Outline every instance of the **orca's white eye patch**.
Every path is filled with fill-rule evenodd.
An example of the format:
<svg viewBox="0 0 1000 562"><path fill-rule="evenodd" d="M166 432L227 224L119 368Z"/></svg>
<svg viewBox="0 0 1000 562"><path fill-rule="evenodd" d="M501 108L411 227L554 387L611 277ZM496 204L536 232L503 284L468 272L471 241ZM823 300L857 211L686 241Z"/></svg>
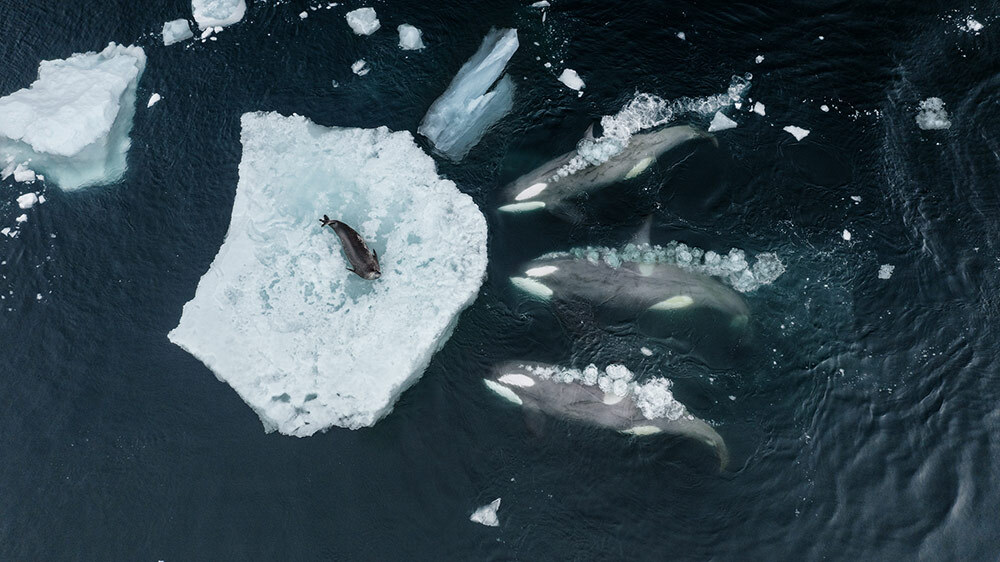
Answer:
<svg viewBox="0 0 1000 562"><path fill-rule="evenodd" d="M520 373L510 373L499 377L498 381L506 385L521 387L531 387L536 384L535 380L528 376Z"/></svg>
<svg viewBox="0 0 1000 562"><path fill-rule="evenodd" d="M517 405L521 405L524 403L517 394L512 390L510 388L492 380L484 379L484 382L488 388L501 397Z"/></svg>
<svg viewBox="0 0 1000 562"><path fill-rule="evenodd" d="M529 199L539 194L547 187L547 183L541 182L532 185L521 192L515 197L515 201L521 201L525 199Z"/></svg>

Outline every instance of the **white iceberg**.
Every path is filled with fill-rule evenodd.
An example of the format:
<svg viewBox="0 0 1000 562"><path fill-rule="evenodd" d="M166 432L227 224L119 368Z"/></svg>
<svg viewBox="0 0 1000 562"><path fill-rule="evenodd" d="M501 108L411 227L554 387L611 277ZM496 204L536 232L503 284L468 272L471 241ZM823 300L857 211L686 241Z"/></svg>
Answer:
<svg viewBox="0 0 1000 562"><path fill-rule="evenodd" d="M797 126L785 126L782 130L792 135L798 141L800 141L810 134L810 131Z"/></svg>
<svg viewBox="0 0 1000 562"><path fill-rule="evenodd" d="M0 98L0 159L21 162L30 161L32 169L43 173L64 190L72 190L88 185L115 182L124 175L136 100L136 87L145 67L146 59L144 51L138 46L120 46L112 43L100 53L75 54L64 60L42 61L39 66L38 79L29 87Z"/></svg>
<svg viewBox="0 0 1000 562"><path fill-rule="evenodd" d="M225 27L241 21L245 15L247 6L245 0L192 0L192 9L194 18L200 29L205 29L213 27Z"/></svg>
<svg viewBox="0 0 1000 562"><path fill-rule="evenodd" d="M157 103L162 99L162 96L158 93L153 93L150 97L147 103L147 108L150 108Z"/></svg>
<svg viewBox="0 0 1000 562"><path fill-rule="evenodd" d="M28 209L32 207L40 201L36 193L30 192L20 195L16 200L20 209Z"/></svg>
<svg viewBox="0 0 1000 562"><path fill-rule="evenodd" d="M417 50L425 48L422 38L422 31L412 25L406 24L402 24L398 26L399 40L399 47L404 50Z"/></svg>
<svg viewBox="0 0 1000 562"><path fill-rule="evenodd" d="M360 59L352 64L351 68L352 72L359 76L364 76L370 72L371 68L367 66L367 61Z"/></svg>
<svg viewBox="0 0 1000 562"><path fill-rule="evenodd" d="M380 28L380 24L375 9L368 7L353 10L345 14L346 21L356 35L370 35Z"/></svg>
<svg viewBox="0 0 1000 562"><path fill-rule="evenodd" d="M569 88L576 91L582 90L586 85L575 70L566 68L563 71L557 79Z"/></svg>
<svg viewBox="0 0 1000 562"><path fill-rule="evenodd" d="M752 111L762 116L766 116L766 110L764 104L760 103L761 102L756 102L752 108Z"/></svg>
<svg viewBox="0 0 1000 562"><path fill-rule="evenodd" d="M720 111L717 111L714 116L708 128L708 132L714 132L731 129L737 127L737 123L728 117Z"/></svg>
<svg viewBox="0 0 1000 562"><path fill-rule="evenodd" d="M28 168L23 164L18 164L13 172L15 182L32 183L36 180L36 173L32 170Z"/></svg>
<svg viewBox="0 0 1000 562"><path fill-rule="evenodd" d="M228 384L258 413L266 429L296 436L307 436L335 425L352 429L371 425L387 414L401 393L418 380L434 354L450 336L461 311L475 299L487 268L487 222L471 198L437 175L434 160L419 149L410 133L385 129L325 128L299 116L286 117L275 113L249 113L242 116L242 158L229 232L211 267L201 279L193 299L186 304L178 327L168 334L171 341L192 353ZM317 221L324 213L352 225L378 254L383 274L378 281L366 281L349 272L337 237Z"/></svg>
<svg viewBox="0 0 1000 562"><path fill-rule="evenodd" d="M475 54L463 65L446 90L429 108L418 129L418 133L424 136L441 152L452 160L461 160L481 138L488 128L509 112L513 104L514 85L509 76L505 76L497 83L497 79L503 72L507 63L519 46L516 29L490 30Z"/></svg>
<svg viewBox="0 0 1000 562"><path fill-rule="evenodd" d="M162 36L164 46L168 46L188 39L192 38L194 35L190 28L189 22L183 18L163 23Z"/></svg>
<svg viewBox="0 0 1000 562"><path fill-rule="evenodd" d="M497 498L490 503L476 509L470 517L470 521L481 524L485 526L497 527L499 524L497 512L501 502L501 498Z"/></svg>
<svg viewBox="0 0 1000 562"><path fill-rule="evenodd" d="M885 280L890 279L894 271L895 266L890 264L882 264L879 269L878 274L878 279Z"/></svg>
<svg viewBox="0 0 1000 562"><path fill-rule="evenodd" d="M937 97L932 97L920 102L919 107L920 110L916 117L916 121L920 129L927 130L941 130L950 128L951 124L943 100Z"/></svg>

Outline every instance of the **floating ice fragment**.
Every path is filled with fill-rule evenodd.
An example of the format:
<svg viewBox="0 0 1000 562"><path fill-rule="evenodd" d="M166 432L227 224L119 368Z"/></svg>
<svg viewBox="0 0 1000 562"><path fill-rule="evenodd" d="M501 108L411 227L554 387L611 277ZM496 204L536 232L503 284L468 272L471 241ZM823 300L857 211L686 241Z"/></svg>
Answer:
<svg viewBox="0 0 1000 562"><path fill-rule="evenodd" d="M359 76L363 76L370 72L371 68L367 66L366 60L361 59L352 64L351 69L355 74Z"/></svg>
<svg viewBox="0 0 1000 562"><path fill-rule="evenodd" d="M579 91L586 86L575 70L567 68L563 70L563 71L557 79L572 90Z"/></svg>
<svg viewBox="0 0 1000 562"><path fill-rule="evenodd" d="M860 203L862 200L861 196L856 196L852 195L851 197L850 195L850 199L856 203Z"/></svg>
<svg viewBox="0 0 1000 562"><path fill-rule="evenodd" d="M178 19L163 23L162 36L163 44L167 46L192 38L194 35L190 28L189 22L184 19Z"/></svg>
<svg viewBox="0 0 1000 562"><path fill-rule="evenodd" d="M653 351L646 347L642 347L641 346L640 351L643 355L648 357L653 355Z"/></svg>
<svg viewBox="0 0 1000 562"><path fill-rule="evenodd" d="M18 223L22 223L27 222L28 218L26 214L22 214L17 217L16 216L15 222Z"/></svg>
<svg viewBox="0 0 1000 562"><path fill-rule="evenodd" d="M147 108L151 107L161 100L163 98L157 93L153 93L150 97L147 103Z"/></svg>
<svg viewBox="0 0 1000 562"><path fill-rule="evenodd" d="M968 16L963 23L959 25L959 29L963 31L977 34L985 27L982 23L978 21L971 16Z"/></svg>
<svg viewBox="0 0 1000 562"><path fill-rule="evenodd" d="M299 14L300 19L304 19L308 18L308 12L304 11L300 13Z"/></svg>
<svg viewBox="0 0 1000 562"><path fill-rule="evenodd" d="M418 50L426 47L422 40L422 31L412 25L406 24L400 24L397 29L399 34L399 47L404 50Z"/></svg>
<svg viewBox="0 0 1000 562"><path fill-rule="evenodd" d="M676 33L676 35L680 40L684 41L686 40L686 36L685 32L681 31L680 31Z"/></svg>
<svg viewBox="0 0 1000 562"><path fill-rule="evenodd" d="M720 111L717 111L708 128L708 132L713 132L731 129L737 127L737 123L728 117Z"/></svg>
<svg viewBox="0 0 1000 562"><path fill-rule="evenodd" d="M245 0L192 0L193 16L200 29L229 26L242 20L247 8Z"/></svg>
<svg viewBox="0 0 1000 562"><path fill-rule="evenodd" d="M824 104L820 106L821 111L825 112L829 112L830 109L828 105Z"/></svg>
<svg viewBox="0 0 1000 562"><path fill-rule="evenodd" d="M135 109L136 86L145 66L146 58L142 49L136 46L126 47L112 43L100 53L75 54L64 60L41 61L37 80L28 88L22 89L0 99L0 159L22 162L30 160L32 169L43 173L65 190L70 190L93 184L113 182L121 178L126 168L126 154L130 144L129 134Z"/></svg>
<svg viewBox="0 0 1000 562"><path fill-rule="evenodd" d="M499 524L497 512L501 502L501 498L497 498L490 503L475 510L470 517L470 521L481 524L485 526L497 527Z"/></svg>
<svg viewBox="0 0 1000 562"><path fill-rule="evenodd" d="M36 175L34 171L28 168L23 164L19 164L15 169L13 173L14 179L16 182L31 183L36 180Z"/></svg>
<svg viewBox="0 0 1000 562"><path fill-rule="evenodd" d="M530 5L531 8L545 8L550 6L550 2L546 0L542 0L535 2Z"/></svg>
<svg viewBox="0 0 1000 562"><path fill-rule="evenodd" d="M842 233L842 238L846 241L850 241L852 237L852 234L846 229L844 229Z"/></svg>
<svg viewBox="0 0 1000 562"><path fill-rule="evenodd" d="M800 141L810 134L810 131L796 126L787 126L782 129L793 136L794 136L797 141Z"/></svg>
<svg viewBox="0 0 1000 562"><path fill-rule="evenodd" d="M752 110L753 112L758 114L762 116L765 116L765 105L759 102L756 102L753 107Z"/></svg>
<svg viewBox="0 0 1000 562"><path fill-rule="evenodd" d="M477 144L487 129L510 111L513 103L514 84L508 75L497 81L519 45L516 29L490 30L475 54L462 66L446 90L429 108L418 129L439 151L452 160L461 160L473 146Z"/></svg>
<svg viewBox="0 0 1000 562"><path fill-rule="evenodd" d="M762 63L764 60L764 56L762 55L757 55L755 59L755 62L758 64Z"/></svg>
<svg viewBox="0 0 1000 562"><path fill-rule="evenodd" d="M941 130L950 128L951 124L943 100L937 97L931 97L919 103L920 110L915 118L919 128L925 130Z"/></svg>
<svg viewBox="0 0 1000 562"><path fill-rule="evenodd" d="M372 425L388 413L401 393L419 379L434 353L448 340L461 311L475 299L486 271L486 220L470 197L437 175L434 160L421 151L408 132L318 126L300 116L285 117L274 113L250 113L242 115L242 157L229 231L213 263L200 281L193 299L185 305L179 324L167 337L196 356L258 413L266 429L303 437L333 426L356 428ZM375 283L363 280L349 272L337 237L316 222L325 213L355 227L380 258L383 274Z"/></svg>
<svg viewBox="0 0 1000 562"><path fill-rule="evenodd" d="M884 264L880 266L878 273L878 278L884 280L890 279L894 271L895 266L888 264Z"/></svg>
<svg viewBox="0 0 1000 562"><path fill-rule="evenodd" d="M348 24L356 35L370 35L380 28L380 24L375 10L369 7L365 7L346 12L345 17Z"/></svg>
<svg viewBox="0 0 1000 562"><path fill-rule="evenodd" d="M19 196L16 200L20 209L28 209L35 205L35 204L39 202L39 197L34 193L30 192Z"/></svg>

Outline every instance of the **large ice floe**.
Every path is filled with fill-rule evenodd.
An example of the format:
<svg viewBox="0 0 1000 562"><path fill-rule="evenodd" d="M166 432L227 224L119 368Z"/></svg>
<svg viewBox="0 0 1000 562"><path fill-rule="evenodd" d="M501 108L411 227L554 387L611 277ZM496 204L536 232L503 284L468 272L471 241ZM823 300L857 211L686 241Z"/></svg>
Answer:
<svg viewBox="0 0 1000 562"><path fill-rule="evenodd" d="M164 23L162 30L162 38L164 46L168 46L191 38L193 37L193 33L190 28L188 21L184 19L179 19L170 21Z"/></svg>
<svg viewBox="0 0 1000 562"><path fill-rule="evenodd" d="M430 140L437 150L453 160L461 160L481 138L487 129L511 110L513 102L514 84L508 75L497 81L519 45L516 29L490 30L475 54L460 69L445 92L430 106L417 131Z"/></svg>
<svg viewBox="0 0 1000 562"><path fill-rule="evenodd" d="M487 265L485 219L471 198L437 175L434 161L416 145L410 133L385 129L325 128L299 116L286 117L275 113L249 113L242 116L242 161L229 231L220 250L169 338L204 362L221 379L230 384L259 415L266 429L303 437L333 426L356 428L371 425L387 414L401 393L420 377L433 355L449 337L461 311L476 298ZM371 283L349 272L337 237L317 221L324 213L356 228L381 259L382 278Z"/></svg>
<svg viewBox="0 0 1000 562"><path fill-rule="evenodd" d="M124 47L111 42L103 51L75 54L66 59L43 61L39 64L38 79L29 86L0 99L0 164L13 162L26 163L26 167L41 173L64 190L72 190L88 185L110 183L120 179L125 171L136 100L136 88L146 63L145 52L138 46Z"/></svg>
<svg viewBox="0 0 1000 562"><path fill-rule="evenodd" d="M244 18L247 7L245 0L192 0L192 8L193 16L200 29L205 29L213 27L224 27L237 23Z"/></svg>

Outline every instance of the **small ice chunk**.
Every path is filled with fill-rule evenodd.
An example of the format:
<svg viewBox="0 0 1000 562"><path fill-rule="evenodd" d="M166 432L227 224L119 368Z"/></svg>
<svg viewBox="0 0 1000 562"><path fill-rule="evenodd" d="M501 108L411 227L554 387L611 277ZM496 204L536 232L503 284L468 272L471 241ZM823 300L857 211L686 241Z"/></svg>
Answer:
<svg viewBox="0 0 1000 562"><path fill-rule="evenodd" d="M304 19L308 18L309 15L307 11L304 11L300 13L299 14L300 19Z"/></svg>
<svg viewBox="0 0 1000 562"><path fill-rule="evenodd" d="M563 71L557 79L569 88L574 90L579 91L585 87L585 83L579 76L575 70L567 68L563 70Z"/></svg>
<svg viewBox="0 0 1000 562"><path fill-rule="evenodd" d="M850 199L856 203L860 203L862 201L862 197L860 196L859 196L854 195L850 196Z"/></svg>
<svg viewBox="0 0 1000 562"><path fill-rule="evenodd" d="M755 103L752 109L753 112L758 114L762 116L765 116L765 105L760 102L755 102Z"/></svg>
<svg viewBox="0 0 1000 562"><path fill-rule="evenodd" d="M426 47L422 40L422 31L412 25L406 24L402 24L398 26L399 40L399 47L404 50L418 50Z"/></svg>
<svg viewBox="0 0 1000 562"><path fill-rule="evenodd" d="M653 351L650 349L646 347L642 347L641 346L640 351L643 355L648 357L653 355Z"/></svg>
<svg viewBox="0 0 1000 562"><path fill-rule="evenodd" d="M13 174L15 182L33 183L36 179L36 175L34 171L28 168L23 164L19 164L15 169Z"/></svg>
<svg viewBox="0 0 1000 562"><path fill-rule="evenodd" d="M26 214L22 214L17 217L16 216L15 222L18 223L22 223L27 222L28 218Z"/></svg>
<svg viewBox="0 0 1000 562"><path fill-rule="evenodd" d="M38 203L45 203L46 199L44 195L39 195L38 198ZM52 236L55 237L54 233ZM41 178L42 178L42 176L38 176Z"/></svg>
<svg viewBox="0 0 1000 562"><path fill-rule="evenodd" d="M764 56L762 55L757 55L755 59L755 62L758 64L762 63L764 60Z"/></svg>
<svg viewBox="0 0 1000 562"><path fill-rule="evenodd" d="M260 417L266 429L303 438L333 426L352 428L370 426L389 413L399 396L419 379L435 353L448 340L462 310L475 300L487 268L487 223L471 197L437 174L435 161L418 147L410 132L319 126L300 116L285 117L275 113L250 113L242 115L242 157L229 228L223 244L168 338L205 363L220 380L227 382ZM317 223L317 213L338 217L357 229L380 258L382 278L368 282L349 272L337 237Z"/></svg>
<svg viewBox="0 0 1000 562"><path fill-rule="evenodd" d="M143 50L136 46L125 47L111 43L102 52L75 54L64 60L43 61L39 64L38 79L29 86L0 99L0 161L31 161L31 168L43 173L63 189L72 190L88 185L113 182L121 178L126 168L126 154L130 144L129 134L135 109L136 87L145 67L146 57Z"/></svg>
<svg viewBox="0 0 1000 562"><path fill-rule="evenodd" d="M890 279L894 271L895 266L888 264L884 264L880 266L878 273L878 278L884 280Z"/></svg>
<svg viewBox="0 0 1000 562"><path fill-rule="evenodd" d="M39 202L39 197L34 193L30 192L19 196L17 199L17 202L20 209L28 209L35 205L35 204Z"/></svg>
<svg viewBox="0 0 1000 562"><path fill-rule="evenodd" d="M943 100L937 97L931 97L919 103L920 110L915 119L919 128L925 130L941 130L950 128L951 124Z"/></svg>
<svg viewBox="0 0 1000 562"><path fill-rule="evenodd" d="M162 38L164 46L168 46L191 38L194 36L188 21L184 19L179 19L170 21L164 23L162 30Z"/></svg>
<svg viewBox="0 0 1000 562"><path fill-rule="evenodd" d="M509 112L513 105L514 84L508 75L500 78L507 64L519 45L516 29L490 30L475 54L462 66L444 93L431 105L420 124L418 132L429 140L436 149L452 160L461 160L493 124Z"/></svg>
<svg viewBox="0 0 1000 562"><path fill-rule="evenodd" d="M192 0L192 9L194 18L200 29L205 29L215 27L225 27L241 21L245 15L247 6L245 0Z"/></svg>
<svg viewBox="0 0 1000 562"><path fill-rule="evenodd" d="M731 129L737 127L737 123L733 120L727 117L722 111L715 112L715 114L708 128L708 132L713 132Z"/></svg>
<svg viewBox="0 0 1000 562"><path fill-rule="evenodd" d="M685 32L681 31L680 31L676 33L676 35L680 40L684 41L686 40L686 36Z"/></svg>
<svg viewBox="0 0 1000 562"><path fill-rule="evenodd" d="M346 12L345 17L348 24L356 35L370 35L380 28L380 23L377 17L376 11L370 7L365 7Z"/></svg>
<svg viewBox="0 0 1000 562"><path fill-rule="evenodd" d="M800 141L810 134L810 131L796 126L787 126L782 129L793 136L794 136L797 141Z"/></svg>
<svg viewBox="0 0 1000 562"><path fill-rule="evenodd" d="M481 524L485 526L497 527L499 524L497 512L501 502L501 498L497 498L490 503L475 510L470 517L470 521Z"/></svg>
<svg viewBox="0 0 1000 562"><path fill-rule="evenodd" d="M964 20L963 24L959 25L959 29L967 32L979 34L977 33L985 27L982 23L978 21L971 16L969 16Z"/></svg>
<svg viewBox="0 0 1000 562"><path fill-rule="evenodd" d="M820 106L821 111L825 112L829 112L830 109L828 105L824 104Z"/></svg>
<svg viewBox="0 0 1000 562"><path fill-rule="evenodd" d="M12 232L10 227L5 227L2 229L0 229L0 234L10 237L12 237L15 236L10 233Z"/></svg>
<svg viewBox="0 0 1000 562"><path fill-rule="evenodd" d="M850 241L852 237L852 234L846 229L844 229L842 233L842 238L846 241Z"/></svg>
<svg viewBox="0 0 1000 562"><path fill-rule="evenodd" d="M530 5L531 8L545 8L550 6L550 2L546 0L540 0Z"/></svg>
<svg viewBox="0 0 1000 562"><path fill-rule="evenodd" d="M371 68L367 66L366 60L361 59L352 64L351 69L355 74L359 76L363 76L370 72Z"/></svg>
<svg viewBox="0 0 1000 562"><path fill-rule="evenodd" d="M150 97L147 103L147 108L151 107L161 100L162 99L161 95L157 93L153 93Z"/></svg>

